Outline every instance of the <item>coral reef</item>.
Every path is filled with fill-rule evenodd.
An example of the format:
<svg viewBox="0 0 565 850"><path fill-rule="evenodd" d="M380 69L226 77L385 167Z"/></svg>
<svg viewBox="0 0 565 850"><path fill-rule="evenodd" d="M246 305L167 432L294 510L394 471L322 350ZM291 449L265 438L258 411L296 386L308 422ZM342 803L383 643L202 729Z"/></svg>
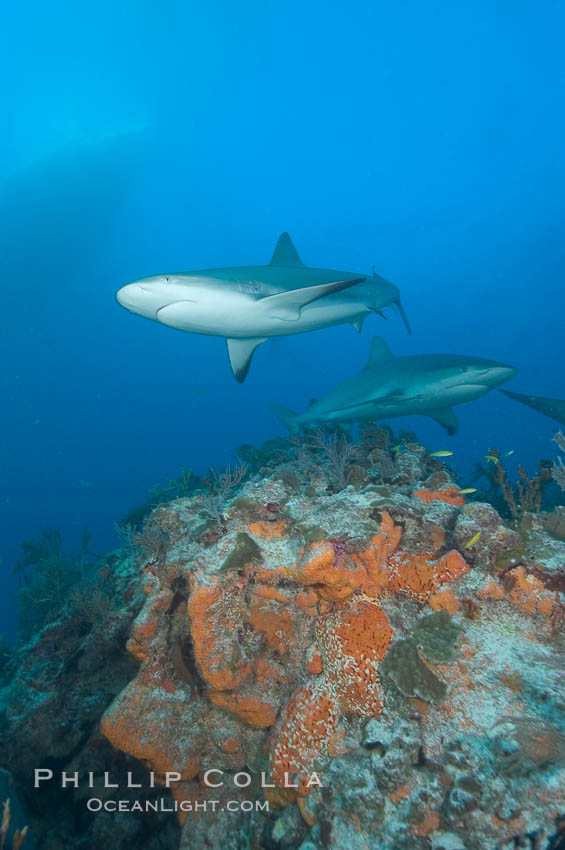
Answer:
<svg viewBox="0 0 565 850"><path fill-rule="evenodd" d="M85 807L88 796L108 796L113 792L104 786L104 772L121 775L130 770L143 791L123 789L122 798L154 799L158 792L150 790L146 771L140 763L124 760L124 755L110 746L99 730L100 716L136 673L136 665L125 649L133 620L140 609L142 592L135 560L124 552L123 558L112 554L89 568L89 576L73 588L58 609L51 609L51 616L40 624L35 619L33 633L13 649L4 669L0 692L0 763L11 771L9 787L0 789L12 801L19 800L18 823L29 823L29 828L24 847L57 850L62 847L86 849L105 843L122 850L135 846L141 850L178 845L178 827L174 820L162 814L148 815L141 820L133 814L121 813L117 818L107 811L93 815ZM40 789L33 788L34 769L67 771L71 776L76 771L85 776L91 770L96 777L94 787L62 788L60 780ZM168 836L163 845L160 836Z"/></svg>
<svg viewBox="0 0 565 850"><path fill-rule="evenodd" d="M113 603L106 609L94 591L90 614L74 599L7 663L14 674L0 695L6 743L0 755L13 774L41 847L64 846L66 824L53 846L54 825L40 827L44 808L24 787L32 766L64 765L66 769L110 770L155 780L147 795L163 794L180 808L176 815L154 815L141 839L134 815L123 815L112 847L192 847L339 848L480 850L517 846L530 834L549 845L563 811L564 760L563 707L559 694L565 544L548 533L541 514L522 509L520 528L508 526L490 503L466 501L448 467L429 455L412 434L396 439L387 429L365 426L360 443L349 450L346 437L315 436L314 441L271 441L260 449L240 449L248 473L231 475L223 492L219 480L154 507L137 536L111 557ZM82 814L82 826L92 847L104 834L104 815L88 819ZM182 811L182 801L202 804L199 811ZM81 793L73 791L73 807L81 807Z"/></svg>

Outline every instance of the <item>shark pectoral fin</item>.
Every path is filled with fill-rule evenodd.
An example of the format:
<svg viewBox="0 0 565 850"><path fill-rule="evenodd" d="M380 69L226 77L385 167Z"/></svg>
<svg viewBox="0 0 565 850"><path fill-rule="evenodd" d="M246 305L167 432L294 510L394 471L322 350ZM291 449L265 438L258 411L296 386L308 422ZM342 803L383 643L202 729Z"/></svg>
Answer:
<svg viewBox="0 0 565 850"><path fill-rule="evenodd" d="M248 372L253 354L257 346L265 341L268 338L245 338L243 339L231 338L226 339L231 368L235 378L240 382L244 381Z"/></svg>
<svg viewBox="0 0 565 850"><path fill-rule="evenodd" d="M364 369L368 369L375 366L383 364L394 357L384 340L379 337L374 337L371 344L368 361Z"/></svg>
<svg viewBox="0 0 565 850"><path fill-rule="evenodd" d="M294 267L304 266L289 235L287 232L283 232L279 238L269 265L277 266Z"/></svg>
<svg viewBox="0 0 565 850"><path fill-rule="evenodd" d="M351 322L352 325L358 333L362 332L363 323L366 317L364 314L362 317L356 319Z"/></svg>
<svg viewBox="0 0 565 850"><path fill-rule="evenodd" d="M506 390L500 390L507 396L537 411L538 412L559 422L565 425L565 400L528 395Z"/></svg>
<svg viewBox="0 0 565 850"><path fill-rule="evenodd" d="M364 276L350 279L321 284L304 288L286 291L262 298L257 302L271 317L285 321L298 321L302 307L323 297L350 287L365 280Z"/></svg>
<svg viewBox="0 0 565 850"><path fill-rule="evenodd" d="M458 429L458 420L453 410L449 407L438 409L423 414L433 419L446 429L449 435L454 435Z"/></svg>

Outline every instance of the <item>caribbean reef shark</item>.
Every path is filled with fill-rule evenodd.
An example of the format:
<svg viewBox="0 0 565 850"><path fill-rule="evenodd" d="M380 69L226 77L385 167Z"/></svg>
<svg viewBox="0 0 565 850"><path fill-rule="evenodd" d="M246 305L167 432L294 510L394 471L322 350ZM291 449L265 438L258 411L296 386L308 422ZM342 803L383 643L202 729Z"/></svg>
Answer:
<svg viewBox="0 0 565 850"><path fill-rule="evenodd" d="M565 425L565 400L555 399L523 394L504 390L500 390L508 396L532 408L540 413Z"/></svg>
<svg viewBox="0 0 565 850"><path fill-rule="evenodd" d="M183 331L226 337L231 368L236 379L242 383L247 375L253 353L259 344L274 336L301 333L349 322L360 332L366 316L388 305L396 306L409 332L410 328L401 304L398 288L376 274L366 275L350 272L305 267L302 263L288 234L284 232L280 237L269 265L219 268L143 278L123 287L116 294L118 302L130 311Z"/></svg>
<svg viewBox="0 0 565 850"><path fill-rule="evenodd" d="M431 354L394 357L383 340L376 336L372 342L369 359L363 371L332 390L320 400L313 400L309 408L301 414L276 406L270 406L271 411L293 432L308 428L344 425L357 421L393 418L408 415L421 414L434 419L452 435L457 431L458 422L451 406L473 400L513 377L517 371L516 367L472 356L445 354Z"/></svg>

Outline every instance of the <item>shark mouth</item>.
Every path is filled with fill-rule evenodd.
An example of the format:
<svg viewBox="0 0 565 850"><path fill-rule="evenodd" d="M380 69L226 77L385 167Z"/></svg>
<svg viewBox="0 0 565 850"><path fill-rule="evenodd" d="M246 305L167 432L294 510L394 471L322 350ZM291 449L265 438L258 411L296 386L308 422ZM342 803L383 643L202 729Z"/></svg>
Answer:
<svg viewBox="0 0 565 850"><path fill-rule="evenodd" d="M192 304L197 303L194 299L186 299L186 298L181 301L175 301L161 306L156 312L156 319L163 324L169 325L172 320L176 320L180 311L182 311L184 305L188 303Z"/></svg>

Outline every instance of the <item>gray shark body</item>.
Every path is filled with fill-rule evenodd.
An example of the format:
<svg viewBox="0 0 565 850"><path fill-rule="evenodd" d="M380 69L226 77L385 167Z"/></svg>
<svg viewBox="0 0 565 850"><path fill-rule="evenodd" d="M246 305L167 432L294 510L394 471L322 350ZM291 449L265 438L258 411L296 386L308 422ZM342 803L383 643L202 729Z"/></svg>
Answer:
<svg viewBox="0 0 565 850"><path fill-rule="evenodd" d="M303 266L287 232L280 237L269 265L212 269L144 278L121 288L116 296L120 304L130 311L177 329L194 333L222 336L227 339L229 357L234 376L240 381L245 380L255 348L270 337L305 332L350 322L359 332L367 315L389 305L396 305L409 331L408 322L401 306L398 288L379 276Z"/></svg>
<svg viewBox="0 0 565 850"><path fill-rule="evenodd" d="M502 390L507 396L513 399L562 424L565 424L565 400L542 397L517 393L512 391Z"/></svg>
<svg viewBox="0 0 565 850"><path fill-rule="evenodd" d="M359 374L347 380L319 400L314 400L305 412L298 414L272 405L271 410L292 432L315 427L331 427L367 420L386 419L409 415L420 414L433 418L451 434L456 432L459 424L451 406L475 399L514 376L517 370L512 366L472 356L441 354L411 355L404 357L394 357L382 339L375 337L372 343L370 356L366 366Z"/></svg>

